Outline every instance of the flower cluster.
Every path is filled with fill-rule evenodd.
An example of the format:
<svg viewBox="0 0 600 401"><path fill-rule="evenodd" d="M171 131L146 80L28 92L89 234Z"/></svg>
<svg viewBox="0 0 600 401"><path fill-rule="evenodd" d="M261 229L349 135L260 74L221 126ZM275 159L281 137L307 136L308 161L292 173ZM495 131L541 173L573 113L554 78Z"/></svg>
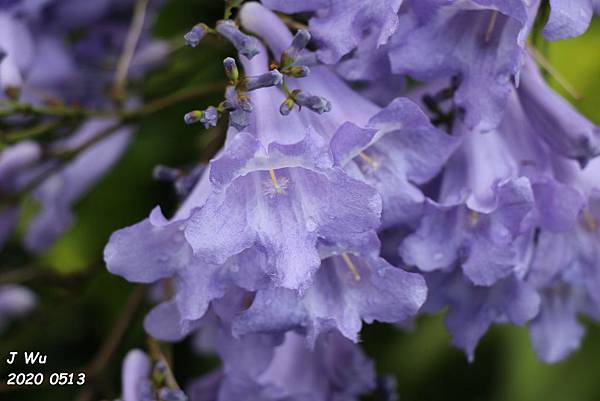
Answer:
<svg viewBox="0 0 600 401"><path fill-rule="evenodd" d="M228 40L239 54L223 61L227 84L222 102L184 115L184 123L213 128L227 118L228 124L224 145L207 165L196 166L189 175L161 165L154 170L156 178L173 181L182 202L173 216L165 217L158 206L146 220L114 232L103 253L108 270L132 282L171 286L173 291L145 316L145 331L160 341L178 341L190 335L200 336L223 361L221 368L195 381L183 392L171 379L168 365L135 349L126 357L123 370L123 401L144 400L355 400L376 389L392 398L393 384L377 378L373 364L357 345L363 323L382 322L404 325L421 313L435 313L447 307L446 325L454 343L472 360L480 339L494 323L528 324L534 350L542 361L557 362L578 348L584 333L579 314L600 321L600 129L551 89L538 68L539 54L527 40L543 14L539 0L326 0L245 2L228 0L225 18L213 26L198 22L183 38L196 52L208 35ZM109 99L97 91L111 78L82 76L93 88L76 84L70 70L87 71L113 53L103 46L132 32L119 26L93 28L114 10L110 0L97 3L107 9L71 18L78 9L74 0L65 3L49 1L38 9L24 8L27 2L0 2L0 83L8 104L18 96L36 106L44 103L33 88L43 88L64 98L107 107ZM0 191L11 198L0 211L0 243L8 236L17 219L20 195L26 190L43 206L26 234L26 247L37 253L49 247L72 222L71 206L116 160L127 145L132 131L111 117L97 116L80 124L75 134L42 144L23 140L0 152ZM549 41L582 34L600 8L597 0L550 0L548 22L540 29ZM160 44L142 36L130 64L132 74L141 73L161 56ZM56 44L79 24L93 27L70 53ZM50 58L63 61L59 71L35 66ZM307 15L308 25L303 27L282 13ZM29 44L19 51L13 39L19 37ZM23 34L2 35L4 29ZM41 18L42 11L56 18Z"/></svg>
<svg viewBox="0 0 600 401"><path fill-rule="evenodd" d="M578 346L583 332L576 315L600 316L600 269L598 228L600 191L599 130L546 85L525 44L538 10L538 1L410 1L292 2L271 0L243 5L238 16L243 28L264 40L282 72L291 69L302 51L309 55L310 67L281 81L281 75L244 96L247 106L230 107L244 110L244 125L232 113L225 146L214 158L176 214L168 221L157 208L147 220L114 233L104 253L109 270L131 281L150 283L172 278L177 286L174 297L157 306L146 318L146 329L157 338L174 341L196 331L217 333L212 344L223 360L223 368L193 384L189 392L193 399L230 400L240 399L355 399L376 386L372 366L355 347L363 320L402 323L420 311L432 312L449 305L447 324L455 343L472 359L477 342L493 323L529 324L534 347L542 361L557 362ZM250 77L269 76L267 50L225 22L216 28L239 49L245 73ZM311 37L305 30L293 37L281 20L265 7L284 12L315 12L309 27L318 47L316 58L304 49ZM582 14L555 0L545 33L548 38L572 36L561 17L579 18ZM391 89L394 74L428 82L422 87L381 107ZM359 95L340 78L369 82L370 89ZM301 93L324 94L327 106ZM196 45L198 40L198 25L186 37ZM387 260L381 257L381 242L390 248ZM294 102L302 108L291 114Z"/></svg>

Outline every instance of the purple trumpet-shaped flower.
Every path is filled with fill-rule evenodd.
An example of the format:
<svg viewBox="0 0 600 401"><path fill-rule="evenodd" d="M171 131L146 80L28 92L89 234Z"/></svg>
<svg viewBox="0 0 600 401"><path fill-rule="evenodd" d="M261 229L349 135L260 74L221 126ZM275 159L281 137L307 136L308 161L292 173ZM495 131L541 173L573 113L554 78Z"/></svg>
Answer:
<svg viewBox="0 0 600 401"><path fill-rule="evenodd" d="M322 332L337 331L356 343L363 321L370 323L377 321L394 323L401 322L415 315L425 300L427 292L424 281L420 275L406 272L391 265L381 258L362 257L345 253L324 259L314 278L312 286L305 292L301 293L283 288L274 287L258 291L249 309L241 313L232 323L233 333L237 336L255 332L278 332L282 330L296 329L307 333L309 344L313 344Z"/></svg>
<svg viewBox="0 0 600 401"><path fill-rule="evenodd" d="M600 0L550 0L551 12L547 23L543 31L545 38L549 40L556 40L574 37L583 34L590 25L593 14L600 15Z"/></svg>
<svg viewBox="0 0 600 401"><path fill-rule="evenodd" d="M380 192L384 202L383 216L385 225L401 223L416 215L425 199L415 184L423 184L435 176L456 147L459 141L434 128L418 106L406 99L397 99L383 110L347 87L341 80L325 67L318 66L313 68L310 76L293 81L301 90L323 94L333 106L325 119L318 116L307 116L314 126L338 126L331 143L335 162L354 177L363 180ZM256 3L248 3L240 10L240 18L244 27L264 38L276 57L284 53L293 40L287 29L275 15Z"/></svg>
<svg viewBox="0 0 600 401"><path fill-rule="evenodd" d="M398 98L369 120L365 129L349 123L342 125L332 140L332 151L337 163L352 175L366 182L376 188L383 198L383 225L388 226L406 222L420 214L426 198L417 186L431 180L441 169L444 163L459 144L458 140L433 127L426 116L417 105L405 98Z"/></svg>
<svg viewBox="0 0 600 401"><path fill-rule="evenodd" d="M452 335L452 343L463 350L471 362L474 358L475 348L481 337L485 334L492 324L509 322L516 325L523 325L535 317L538 313L540 302L540 297L534 288L515 276L510 276L497 282L491 287L475 286L465 281L461 273L455 272L439 272L426 275L430 295L424 307L425 312L436 313L446 306L450 307L444 323Z"/></svg>
<svg viewBox="0 0 600 401"><path fill-rule="evenodd" d="M349 248L354 247L362 249L372 242L373 230L379 225L380 200L376 192L364 184L349 177L333 165L322 138L309 132L309 136L299 142L288 145L273 143L265 149L257 137L244 132L234 137L219 157L211 162L211 181L214 188L203 207L195 211L185 229L186 237L196 255L212 263L223 263L231 257L251 247L257 247L266 253L270 270L279 285L293 289L305 287L320 264L317 243ZM274 121L258 116L257 120L267 124L264 128L268 133L281 132ZM295 125L288 117L286 131L302 130L301 125ZM254 114L263 113L256 108Z"/></svg>
<svg viewBox="0 0 600 401"><path fill-rule="evenodd" d="M521 324L536 317L540 301L539 290L544 290L543 286L536 285L528 276L532 273L531 261L538 239L537 230L559 236L572 231L584 206L585 193L570 181L566 172L558 167L565 163L578 173L574 164L552 150L536 132L514 92L508 100L505 116L498 128L485 134L467 130L463 124L455 121L454 134L462 139L461 147L452 157L445 170L437 203L429 202L417 229L401 242L400 251L404 262L426 272L436 272L428 275L429 297L425 307L451 305L447 323L455 343L472 356L476 343L492 323L507 320ZM473 301L473 296L461 295L466 292L476 294L477 301ZM546 298L545 294L542 298L542 311ZM510 318L508 312L519 313ZM439 279L444 284L437 285ZM517 294L512 298L508 294Z"/></svg>
<svg viewBox="0 0 600 401"><path fill-rule="evenodd" d="M286 0L262 0L265 6L274 10L290 13L310 11L315 13L310 22L310 30L320 47L318 54L320 59L329 64L337 63L344 55L349 53L359 45L366 35L372 35L376 37L375 47L385 44L398 27L398 12L404 0L375 0L367 2L359 0L341 1L331 1L317 0L298 2Z"/></svg>
<svg viewBox="0 0 600 401"><path fill-rule="evenodd" d="M599 160L594 160L582 171L573 163L563 163L562 170L570 170L570 174L564 174L563 178L585 196L586 204L579 212L576 224L570 230L558 233L543 229L539 232L527 281L538 289L542 297L540 315L530 324L530 333L534 348L540 359L546 362L556 362L563 359L580 346L584 333L584 328L577 320L578 315L583 315L600 322L600 237L599 233L600 211L600 184L597 177L600 170Z"/></svg>
<svg viewBox="0 0 600 401"><path fill-rule="evenodd" d="M561 155L578 161L584 167L590 159L600 154L600 129L575 110L569 103L549 88L532 59L528 58L522 71L520 82L517 92L522 108L535 132L540 135L552 150Z"/></svg>
<svg viewBox="0 0 600 401"><path fill-rule="evenodd" d="M243 340L235 340L222 334L218 350L224 361L223 371L217 372L205 378L199 379L190 386L189 392L192 401L232 401L241 399L252 401L310 400L315 401L345 400L352 401L375 389L375 371L372 363L357 346L336 333L320 337L314 350L307 349L304 338L290 331L281 344L274 344L251 335ZM212 398L207 398L206 394L213 394Z"/></svg>
<svg viewBox="0 0 600 401"><path fill-rule="evenodd" d="M469 128L492 129L500 123L507 98L518 75L523 60L526 37L537 11L538 1L476 0L443 2L428 0L415 0L400 18L400 28L390 41L390 56L393 72L407 74L417 79L428 81L440 78L454 76L460 77L460 85L454 97L457 106L465 111L466 124Z"/></svg>
<svg viewBox="0 0 600 401"><path fill-rule="evenodd" d="M103 254L109 271L122 276L129 281L144 283L151 283L168 278L174 278L176 291L174 298L158 306L147 316L145 324L147 331L157 338L169 341L179 340L196 328L198 322L206 313L211 302L224 296L227 289L232 286L244 288L253 292L261 286L261 282L267 279L261 268L264 264L263 257L260 253L249 250L229 259L226 263L219 265L209 263L194 256L191 247L186 240L184 234L190 211L204 203L209 190L208 174L205 174L189 197L171 221L166 220L158 208L153 211L149 218L141 222L113 233Z"/></svg>
<svg viewBox="0 0 600 401"><path fill-rule="evenodd" d="M495 192L497 206L493 212L485 214L460 206L443 207L430 202L418 229L415 233L408 236L401 245L401 255L406 263L427 272L452 269L456 263L461 265L464 274L475 285L489 286L515 272L526 263L526 254L523 250L527 244L527 237L519 236L521 229L521 223L531 211L533 204L533 194L528 182L525 178L499 184Z"/></svg>
<svg viewBox="0 0 600 401"><path fill-rule="evenodd" d="M169 222L156 210L148 220L114 233L104 253L108 269L132 281L149 283L168 278L175 279L175 297L156 307L146 318L145 327L154 337L176 341L201 326L214 312L220 317L229 304L243 304L228 318L233 334L243 337L261 333L280 333L293 328L307 335L314 344L320 332L339 331L355 341L363 320L397 322L413 316L424 300L426 287L418 275L392 266L378 258L379 246L375 232L380 223L380 197L363 176L351 177L340 166L329 143L344 122L375 130L378 134L342 142L336 154L340 157L373 145L371 139L406 135L406 141L397 141L398 151L405 152L397 161L398 174L404 174L404 169L413 170L408 179L423 182L435 175L443 162L411 155L404 149L432 136L431 145L448 149L439 152L446 158L456 142L433 128L415 105L407 101L399 101L383 111L353 91L325 67L317 67L311 76L293 81L304 92L324 91L335 106L329 114L320 115L302 110L286 117L277 114L277 105L285 95L279 87L263 88L247 93L253 107L245 131L230 128L224 148L211 162L205 174L175 216ZM255 2L240 9L240 19L245 29L264 34L276 58L289 48L293 39L288 30L274 14ZM244 61L244 73L250 76L259 76L268 70L266 51L262 51L250 61Z"/></svg>
<svg viewBox="0 0 600 401"><path fill-rule="evenodd" d="M462 145L449 162L443 179L440 198L444 205L453 205L463 203L470 209L480 213L489 213L497 207L498 198L496 192L500 183L517 180L526 180L533 194L533 201L531 213L524 215L527 219L521 222L521 231L535 224L554 231L566 231L572 226L583 203L580 192L561 182L552 164L563 158L546 145L535 131L514 92L508 98L505 116L498 128L486 133L468 130L462 123L455 122L453 132L462 139Z"/></svg>

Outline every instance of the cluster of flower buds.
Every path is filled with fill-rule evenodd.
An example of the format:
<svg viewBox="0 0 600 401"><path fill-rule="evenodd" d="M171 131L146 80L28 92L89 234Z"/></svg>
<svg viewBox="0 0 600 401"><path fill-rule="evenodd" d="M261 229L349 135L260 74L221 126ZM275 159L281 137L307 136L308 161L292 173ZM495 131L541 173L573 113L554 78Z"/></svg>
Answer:
<svg viewBox="0 0 600 401"><path fill-rule="evenodd" d="M228 57L223 62L224 69L229 82L225 92L225 100L216 107L211 106L204 110L196 110L189 112L183 117L186 124L191 124L199 122L203 124L205 128L215 127L221 113L228 112L230 124L240 131L246 128L249 123L249 116L253 109L251 101L247 93L263 88L279 86L283 83L283 75L276 69L269 71L257 76L241 76L234 58Z"/></svg>

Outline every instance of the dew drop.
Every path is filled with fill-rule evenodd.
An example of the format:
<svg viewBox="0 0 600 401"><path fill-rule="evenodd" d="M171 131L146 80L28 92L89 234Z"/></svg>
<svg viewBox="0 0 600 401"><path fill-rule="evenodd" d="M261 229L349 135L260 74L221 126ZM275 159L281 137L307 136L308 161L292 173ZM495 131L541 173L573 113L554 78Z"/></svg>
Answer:
<svg viewBox="0 0 600 401"><path fill-rule="evenodd" d="M312 218L308 218L306 221L306 228L309 232L313 232L317 229L317 225L316 221Z"/></svg>

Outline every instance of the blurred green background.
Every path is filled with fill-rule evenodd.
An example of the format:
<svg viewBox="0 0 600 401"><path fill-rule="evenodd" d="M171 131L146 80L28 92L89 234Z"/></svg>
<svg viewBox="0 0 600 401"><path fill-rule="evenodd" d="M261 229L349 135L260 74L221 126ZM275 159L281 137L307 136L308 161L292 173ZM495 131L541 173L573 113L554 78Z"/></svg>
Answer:
<svg viewBox="0 0 600 401"><path fill-rule="evenodd" d="M48 355L48 363L35 371L52 372L77 372L92 361L111 333L131 298L134 286L106 272L101 260L102 250L111 232L143 219L155 205L159 204L167 215L175 209L177 200L169 185L154 181L151 176L152 167L159 163L174 166L184 166L208 160L220 146L224 129L222 125L211 131L183 124L182 117L186 111L216 103L221 96L215 93L169 108L142 121L132 146L114 169L76 207L78 219L72 229L41 259L33 260L21 250L18 233L1 255L0 274L19 268L25 272L20 279L38 295L41 304L34 312L12 324L0 340L0 356L5 357L9 351L40 351ZM379 372L393 374L397 377L401 400L414 401L429 400L600 401L600 325L586 323L588 331L580 350L563 363L550 366L537 362L529 342L526 328L495 326L478 347L474 364L469 364L461 352L451 347L441 316L420 318L411 332L402 332L391 327L377 324L366 328L363 333L363 347L376 360ZM600 125L600 21L595 21L588 33L580 38L549 44L545 50L549 60L581 96L580 100L573 99L551 78L553 85L591 119ZM120 365L125 352L134 347L147 347L141 321L150 304L144 302L136 311L105 367L97 375L88 378L87 393L78 388L45 387L8 390L0 385L0 401L84 400L114 399L120 395ZM225 41L208 40L195 49L183 47L172 53L168 66L150 75L137 88L147 100L163 96L178 89L225 81L222 73L221 60L234 52ZM156 33L165 39L181 38L187 29L199 21L212 22L222 16L222 1L173 0L167 3L156 24ZM219 361L210 357L200 357L191 352L189 340L172 347L176 378L182 383L216 366ZM0 372L3 382L9 371L3 362ZM10 371L31 371L27 366L13 366ZM35 205L27 204L28 215L34 212ZM27 221L26 217L21 225L20 235Z"/></svg>

